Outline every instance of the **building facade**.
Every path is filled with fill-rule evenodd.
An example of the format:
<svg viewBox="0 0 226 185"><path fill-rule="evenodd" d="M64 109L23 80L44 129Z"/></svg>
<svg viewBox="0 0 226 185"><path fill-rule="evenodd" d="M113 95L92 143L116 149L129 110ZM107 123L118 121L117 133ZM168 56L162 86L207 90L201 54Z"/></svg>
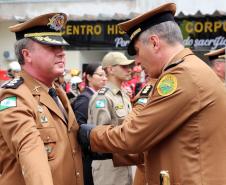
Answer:
<svg viewBox="0 0 226 185"><path fill-rule="evenodd" d="M154 1L146 0L54 0L0 0L0 41L1 45L0 50L0 69L7 69L9 61L15 60L13 45L15 41L15 36L7 30L9 26L15 24L19 21L23 21L43 13L56 12L63 12L69 15L69 23L65 31L65 37L72 45L66 48L66 55L67 61L66 68L78 68L82 70L84 64L95 62L100 62L102 58L108 51L115 50L119 50L126 53L126 49L129 39L117 28L117 23L124 21L166 2L175 2L178 8L176 20L179 24L183 32L185 44L201 55L208 50L226 46L226 15L224 11L226 10L226 1L221 0L217 3L212 0L208 1L202 0L198 1L194 0L187 1L183 0L173 0L175 1L159 0Z"/></svg>

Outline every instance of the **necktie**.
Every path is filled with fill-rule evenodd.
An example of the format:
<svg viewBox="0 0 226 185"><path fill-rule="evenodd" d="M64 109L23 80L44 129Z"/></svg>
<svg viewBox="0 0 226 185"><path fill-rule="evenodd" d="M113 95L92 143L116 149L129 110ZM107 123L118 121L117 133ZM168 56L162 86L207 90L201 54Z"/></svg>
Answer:
<svg viewBox="0 0 226 185"><path fill-rule="evenodd" d="M56 90L54 88L50 88L48 94L49 92L49 94L53 99L63 114L65 119L66 122L67 120L67 115L65 110L57 95Z"/></svg>

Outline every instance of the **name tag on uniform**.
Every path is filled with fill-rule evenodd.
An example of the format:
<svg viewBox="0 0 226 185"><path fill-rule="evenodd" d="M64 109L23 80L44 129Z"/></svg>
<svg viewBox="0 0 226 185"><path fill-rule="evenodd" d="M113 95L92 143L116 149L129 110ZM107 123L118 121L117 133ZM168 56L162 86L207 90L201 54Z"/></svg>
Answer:
<svg viewBox="0 0 226 185"><path fill-rule="evenodd" d="M123 107L123 104L117 104L115 107L116 110L123 109L124 105Z"/></svg>

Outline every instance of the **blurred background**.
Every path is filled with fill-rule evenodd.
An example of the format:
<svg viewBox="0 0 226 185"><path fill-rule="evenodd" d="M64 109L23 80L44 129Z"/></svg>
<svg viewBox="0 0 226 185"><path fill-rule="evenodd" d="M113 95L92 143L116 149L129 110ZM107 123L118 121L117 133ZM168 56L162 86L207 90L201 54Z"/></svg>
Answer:
<svg viewBox="0 0 226 185"><path fill-rule="evenodd" d="M76 0L0 0L0 76L4 76L6 71L9 67L9 63L15 60L14 49L15 35L8 31L8 27L17 23L41 14L52 12L64 12L70 17L65 32L65 38L71 45L66 48L66 57L67 61L66 70L77 69L81 71L80 76L88 63L100 62L102 58L108 51L119 50L126 54L126 49L129 39L117 26L118 23L134 17L161 4L168 2L173 2L177 4L176 20L180 26L182 30L186 47L190 47L195 53L205 60L203 53L213 49L224 47L226 43L226 0L220 0L216 1L212 0L188 0L173 0L169 1L163 0Z"/></svg>

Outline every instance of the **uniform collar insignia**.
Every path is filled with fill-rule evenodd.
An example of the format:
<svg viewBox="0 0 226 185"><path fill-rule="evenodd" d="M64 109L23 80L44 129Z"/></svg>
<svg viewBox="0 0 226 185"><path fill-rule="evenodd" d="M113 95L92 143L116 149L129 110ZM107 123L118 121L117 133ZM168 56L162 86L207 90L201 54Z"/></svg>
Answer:
<svg viewBox="0 0 226 185"><path fill-rule="evenodd" d="M35 86L33 90L31 91L34 91L38 93L39 92L39 88L41 88L41 86Z"/></svg>

